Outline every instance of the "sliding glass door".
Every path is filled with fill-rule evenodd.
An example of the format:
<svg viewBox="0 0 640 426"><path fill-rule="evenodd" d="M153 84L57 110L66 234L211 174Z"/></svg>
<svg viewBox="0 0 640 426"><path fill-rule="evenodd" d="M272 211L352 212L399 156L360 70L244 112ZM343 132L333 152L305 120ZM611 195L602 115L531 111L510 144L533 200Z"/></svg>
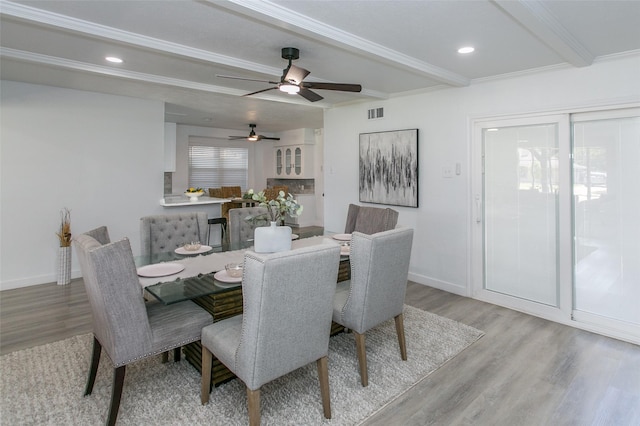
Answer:
<svg viewBox="0 0 640 426"><path fill-rule="evenodd" d="M566 114L476 122L474 130L472 185L473 206L472 239L472 277L474 294L477 298L565 323L579 322L581 327L640 342L640 107L594 113Z"/></svg>
<svg viewBox="0 0 640 426"><path fill-rule="evenodd" d="M638 110L618 110L612 112L577 114L572 117L573 151L574 155L573 168L574 232L575 238L574 261L574 317L578 320L617 327L630 328L640 325L640 115Z"/></svg>
<svg viewBox="0 0 640 426"><path fill-rule="evenodd" d="M558 208L558 123L483 128L484 182L483 180L485 266L484 289L552 306L558 306L558 270L557 266L558 238L557 228Z"/></svg>

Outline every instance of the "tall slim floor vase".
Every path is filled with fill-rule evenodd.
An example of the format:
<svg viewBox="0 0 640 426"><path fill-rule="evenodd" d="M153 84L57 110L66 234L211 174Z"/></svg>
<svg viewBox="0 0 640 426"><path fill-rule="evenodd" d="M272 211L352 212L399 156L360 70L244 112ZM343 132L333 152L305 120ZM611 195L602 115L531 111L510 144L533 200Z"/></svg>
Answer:
<svg viewBox="0 0 640 426"><path fill-rule="evenodd" d="M71 262L72 256L71 245L66 247L59 247L58 254L58 262L57 285L65 285L70 283L71 279Z"/></svg>

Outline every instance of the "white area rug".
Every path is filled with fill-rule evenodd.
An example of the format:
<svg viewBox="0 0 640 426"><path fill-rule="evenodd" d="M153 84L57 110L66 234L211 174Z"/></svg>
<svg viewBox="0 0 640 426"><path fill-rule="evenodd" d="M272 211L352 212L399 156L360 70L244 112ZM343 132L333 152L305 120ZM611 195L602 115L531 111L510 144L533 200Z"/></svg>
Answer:
<svg viewBox="0 0 640 426"><path fill-rule="evenodd" d="M329 376L333 419L324 419L315 362L261 388L262 425L355 425L382 408L481 337L483 333L472 327L405 305L405 327L408 361L401 361L393 319L366 334L369 374L369 387L361 388L353 335L344 333L331 338L329 352ZM86 334L61 341L4 355L0 359L1 400L0 405L0 421L7 425L99 425L105 422L111 396L112 364L103 353L93 393L87 397L83 395L90 359L92 335ZM162 364L158 356L128 365L118 420L119 425L248 425L245 387L238 379L213 389L208 406L200 403L200 375L186 360Z"/></svg>

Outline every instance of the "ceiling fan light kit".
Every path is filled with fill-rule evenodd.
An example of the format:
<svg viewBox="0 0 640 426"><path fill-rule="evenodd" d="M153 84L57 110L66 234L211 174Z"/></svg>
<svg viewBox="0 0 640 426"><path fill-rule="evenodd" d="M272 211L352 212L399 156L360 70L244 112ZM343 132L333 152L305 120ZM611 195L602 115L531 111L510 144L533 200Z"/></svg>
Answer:
<svg viewBox="0 0 640 426"><path fill-rule="evenodd" d="M294 84L290 84L286 83L279 86L279 90L283 92L287 93L291 95L298 94L300 91L300 87Z"/></svg>
<svg viewBox="0 0 640 426"><path fill-rule="evenodd" d="M360 84L329 83L317 82L306 82L302 81L310 74L310 71L296 66L292 64L293 60L299 59L299 49L292 47L282 48L281 55L283 59L288 60L288 66L284 70L279 82L274 81L262 80L231 76L217 75L218 77L249 81L253 81L271 84L275 86L246 94L242 96L248 96L276 89L289 94L298 94L311 102L315 102L323 99L323 97L309 89L354 92L361 92L362 88Z"/></svg>

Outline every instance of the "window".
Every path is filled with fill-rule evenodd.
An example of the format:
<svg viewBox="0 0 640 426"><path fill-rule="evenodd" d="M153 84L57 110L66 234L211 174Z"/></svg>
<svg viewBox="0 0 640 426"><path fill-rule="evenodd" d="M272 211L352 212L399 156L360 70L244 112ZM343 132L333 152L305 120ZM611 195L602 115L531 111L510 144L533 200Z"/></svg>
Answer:
<svg viewBox="0 0 640 426"><path fill-rule="evenodd" d="M189 187L214 188L225 186L240 186L244 192L247 188L248 182L248 149L244 148L230 147L221 147L190 145L189 150Z"/></svg>

